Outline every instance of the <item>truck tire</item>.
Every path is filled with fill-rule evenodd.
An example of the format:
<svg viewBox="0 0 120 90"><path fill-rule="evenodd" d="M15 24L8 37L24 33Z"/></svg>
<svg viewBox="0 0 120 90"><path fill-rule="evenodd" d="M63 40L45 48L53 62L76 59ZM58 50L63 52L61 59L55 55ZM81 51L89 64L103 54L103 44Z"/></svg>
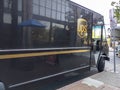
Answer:
<svg viewBox="0 0 120 90"><path fill-rule="evenodd" d="M97 62L97 66L98 72L100 72L104 71L105 65L105 58L104 57L100 57L100 58Z"/></svg>

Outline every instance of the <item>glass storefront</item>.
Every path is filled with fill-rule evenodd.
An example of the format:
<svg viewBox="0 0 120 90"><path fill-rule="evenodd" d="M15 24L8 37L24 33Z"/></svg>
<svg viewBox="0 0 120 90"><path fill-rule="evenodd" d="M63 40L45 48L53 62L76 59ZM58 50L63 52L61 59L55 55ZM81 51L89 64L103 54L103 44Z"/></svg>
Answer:
<svg viewBox="0 0 120 90"><path fill-rule="evenodd" d="M4 0L4 7L8 9L11 9L12 7L12 1L10 0ZM22 0L18 0L18 11L22 11Z"/></svg>

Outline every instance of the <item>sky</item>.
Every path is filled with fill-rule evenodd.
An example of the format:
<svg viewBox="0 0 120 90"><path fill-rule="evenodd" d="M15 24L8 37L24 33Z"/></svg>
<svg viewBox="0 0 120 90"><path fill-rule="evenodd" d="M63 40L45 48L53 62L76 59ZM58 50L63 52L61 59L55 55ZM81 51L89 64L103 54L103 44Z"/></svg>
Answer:
<svg viewBox="0 0 120 90"><path fill-rule="evenodd" d="M112 7L111 4L112 1L119 1L117 0L70 0L77 3L90 9L103 15L104 16L104 20L106 25L109 25L109 9L113 8Z"/></svg>

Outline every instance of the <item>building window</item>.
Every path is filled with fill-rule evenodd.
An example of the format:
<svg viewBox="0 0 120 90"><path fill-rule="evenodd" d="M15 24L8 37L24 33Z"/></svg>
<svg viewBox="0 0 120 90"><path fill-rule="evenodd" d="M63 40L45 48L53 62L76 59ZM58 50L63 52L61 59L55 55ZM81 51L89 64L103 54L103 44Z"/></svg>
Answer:
<svg viewBox="0 0 120 90"><path fill-rule="evenodd" d="M54 10L52 10L52 18L55 19L56 19L56 11Z"/></svg>
<svg viewBox="0 0 120 90"><path fill-rule="evenodd" d="M65 5L66 1L65 3L66 0L62 0L62 5Z"/></svg>
<svg viewBox="0 0 120 90"><path fill-rule="evenodd" d="M61 0L57 0L58 3L61 4Z"/></svg>
<svg viewBox="0 0 120 90"><path fill-rule="evenodd" d="M65 16L66 18L66 13L70 12L69 11L69 2L66 0L33 0L33 14L40 15L41 16L45 16L49 18L55 19L63 21L66 21L65 18L66 20Z"/></svg>
<svg viewBox="0 0 120 90"><path fill-rule="evenodd" d="M61 13L59 12L57 12L57 20L60 20L61 18Z"/></svg>
<svg viewBox="0 0 120 90"><path fill-rule="evenodd" d="M5 13L4 14L4 19L3 17L4 23L12 24L11 23L11 19L12 21L11 14Z"/></svg>
<svg viewBox="0 0 120 90"><path fill-rule="evenodd" d="M40 0L40 6L44 6L45 8L45 0Z"/></svg>
<svg viewBox="0 0 120 90"><path fill-rule="evenodd" d="M11 9L12 7L12 0L4 0L4 7L8 9ZM22 11L22 0L21 0L16 1L18 2L18 11Z"/></svg>
<svg viewBox="0 0 120 90"><path fill-rule="evenodd" d="M61 20L64 21L65 21L65 14L63 12L61 15Z"/></svg>
<svg viewBox="0 0 120 90"><path fill-rule="evenodd" d="M51 9L47 8L46 9L46 15L47 17L51 17Z"/></svg>
<svg viewBox="0 0 120 90"><path fill-rule="evenodd" d="M18 23L21 23L22 21L22 17L20 16L18 16Z"/></svg>
<svg viewBox="0 0 120 90"><path fill-rule="evenodd" d="M45 7L42 7L41 5L40 10L40 14L41 16L45 16Z"/></svg>
<svg viewBox="0 0 120 90"><path fill-rule="evenodd" d="M39 5L39 0L33 0L33 4Z"/></svg>
<svg viewBox="0 0 120 90"><path fill-rule="evenodd" d="M56 2L52 2L52 9L55 10L57 9L57 5Z"/></svg>
<svg viewBox="0 0 120 90"><path fill-rule="evenodd" d="M57 11L61 11L62 6L61 5L59 2L57 5Z"/></svg>
<svg viewBox="0 0 120 90"><path fill-rule="evenodd" d="M37 15L39 15L39 6L37 5L33 5L33 13Z"/></svg>
<svg viewBox="0 0 120 90"><path fill-rule="evenodd" d="M18 0L18 11L22 11L22 0Z"/></svg>
<svg viewBox="0 0 120 90"><path fill-rule="evenodd" d="M47 8L51 8L51 0L46 0L46 6Z"/></svg>
<svg viewBox="0 0 120 90"><path fill-rule="evenodd" d="M65 6L66 5L62 4L62 12L65 13Z"/></svg>
<svg viewBox="0 0 120 90"><path fill-rule="evenodd" d="M66 7L69 7L69 1L66 1L65 5L66 3Z"/></svg>
<svg viewBox="0 0 120 90"><path fill-rule="evenodd" d="M4 0L4 7L7 8L11 8L12 6L12 2L9 0Z"/></svg>
<svg viewBox="0 0 120 90"><path fill-rule="evenodd" d="M33 0L33 14L39 15L40 13L40 5L39 7L40 1L38 0Z"/></svg>
<svg viewBox="0 0 120 90"><path fill-rule="evenodd" d="M66 12L69 12L70 10L70 8L68 7L66 7Z"/></svg>

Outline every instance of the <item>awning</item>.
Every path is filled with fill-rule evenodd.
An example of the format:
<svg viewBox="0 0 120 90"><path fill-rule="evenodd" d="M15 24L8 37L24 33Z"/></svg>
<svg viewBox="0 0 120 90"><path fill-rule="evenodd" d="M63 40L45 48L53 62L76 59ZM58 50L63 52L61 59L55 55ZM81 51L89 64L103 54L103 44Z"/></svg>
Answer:
<svg viewBox="0 0 120 90"><path fill-rule="evenodd" d="M23 26L24 28L24 26L29 27L27 26L36 27L44 28L45 26L45 25L38 21L34 19L28 19L30 20L23 21L23 22L19 24L19 26Z"/></svg>

